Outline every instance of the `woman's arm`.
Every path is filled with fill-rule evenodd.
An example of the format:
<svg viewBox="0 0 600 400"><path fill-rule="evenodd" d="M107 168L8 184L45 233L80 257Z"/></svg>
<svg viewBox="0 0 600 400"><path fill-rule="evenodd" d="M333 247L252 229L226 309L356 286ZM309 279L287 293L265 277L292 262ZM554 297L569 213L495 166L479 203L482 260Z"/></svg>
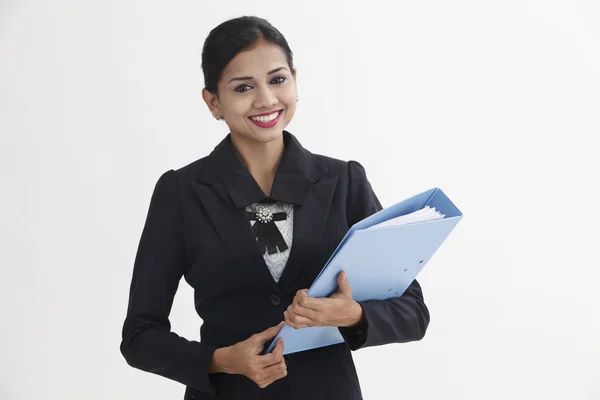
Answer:
<svg viewBox="0 0 600 400"><path fill-rule="evenodd" d="M181 225L182 217L176 174L171 170L163 174L159 179L154 190L135 259L126 318L123 326L120 350L128 364L136 368L174 380L210 395L215 395L216 391L208 375L216 348L197 341L190 341L170 331L169 313L185 266Z"/></svg>
<svg viewBox="0 0 600 400"><path fill-rule="evenodd" d="M352 350L391 343L396 343L420 340L424 337L430 318L429 312L424 302L422 291L418 282L415 279L402 296L383 300L373 300L360 302L363 311L361 321L353 327L341 327L339 330ZM379 211L382 207L367 178L364 167L356 161L350 161L348 165L349 173L349 187L347 203L347 220L349 226Z"/></svg>

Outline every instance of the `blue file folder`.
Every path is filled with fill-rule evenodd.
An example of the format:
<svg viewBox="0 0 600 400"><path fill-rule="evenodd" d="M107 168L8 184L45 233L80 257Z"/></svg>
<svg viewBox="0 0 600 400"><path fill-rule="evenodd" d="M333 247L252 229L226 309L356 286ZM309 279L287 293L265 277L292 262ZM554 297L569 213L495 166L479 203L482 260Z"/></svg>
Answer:
<svg viewBox="0 0 600 400"><path fill-rule="evenodd" d="M433 188L380 211L353 225L342 240L309 289L307 295L318 298L329 296L337 290L337 276L341 271L345 271L356 301L381 300L401 296L461 219L463 215L440 188ZM311 327L296 329L285 324L264 353L270 353L280 336L284 341L284 354L288 354L340 343L344 341L337 327ZM446 216L441 219L394 226L367 228L385 221L420 210L428 205Z"/></svg>

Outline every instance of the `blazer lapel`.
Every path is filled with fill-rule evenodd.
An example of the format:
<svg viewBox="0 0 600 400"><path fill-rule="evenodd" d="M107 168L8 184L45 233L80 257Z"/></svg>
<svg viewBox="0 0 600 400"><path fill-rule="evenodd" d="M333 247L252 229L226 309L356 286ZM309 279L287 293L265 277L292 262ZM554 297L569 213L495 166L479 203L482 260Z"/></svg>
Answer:
<svg viewBox="0 0 600 400"><path fill-rule="evenodd" d="M197 182L193 182L197 194L205 208L210 219L224 244L235 255L242 265L271 290L279 292L279 289L258 249L253 231L246 213L245 208L237 209L233 207L227 199L227 191L223 184L216 184L210 187Z"/></svg>
<svg viewBox="0 0 600 400"><path fill-rule="evenodd" d="M279 287L283 290L291 285L295 279L299 276L306 264L310 262L314 254L310 247L318 244L322 237L323 232L330 209L337 182L338 177L334 176L307 186L308 193L304 205L300 206L294 208L294 216L293 243L290 251L290 255L282 275L279 281Z"/></svg>
<svg viewBox="0 0 600 400"><path fill-rule="evenodd" d="M338 176L329 177L328 172L313 154L303 148L293 135L284 130L285 151L276 173L271 193L271 199L294 205L294 221L293 240L288 261L278 284L273 278L258 248L245 207L256 202L264 200L265 196L259 186L237 156L230 139L230 135L224 139L206 159L202 174L193 182L195 190L216 230L226 246L252 274L270 289L280 293L282 289L289 286L300 274L303 268L311 259L314 252L310 248L320 242L325 227L337 183Z"/></svg>

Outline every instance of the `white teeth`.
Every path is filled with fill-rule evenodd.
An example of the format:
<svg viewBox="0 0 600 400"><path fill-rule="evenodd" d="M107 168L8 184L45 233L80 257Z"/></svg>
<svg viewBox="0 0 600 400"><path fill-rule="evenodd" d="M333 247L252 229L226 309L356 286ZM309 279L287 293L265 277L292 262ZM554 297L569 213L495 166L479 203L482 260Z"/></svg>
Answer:
<svg viewBox="0 0 600 400"><path fill-rule="evenodd" d="M250 118L255 121L265 123L270 122L277 118L279 112L275 112L267 116L251 117Z"/></svg>

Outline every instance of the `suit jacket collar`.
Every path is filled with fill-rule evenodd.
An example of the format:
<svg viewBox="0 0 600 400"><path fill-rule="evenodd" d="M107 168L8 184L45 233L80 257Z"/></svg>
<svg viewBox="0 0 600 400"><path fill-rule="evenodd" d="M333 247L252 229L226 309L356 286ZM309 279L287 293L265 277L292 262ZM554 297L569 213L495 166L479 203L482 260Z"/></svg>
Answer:
<svg viewBox="0 0 600 400"><path fill-rule="evenodd" d="M273 200L300 206L304 204L311 185L327 173L326 171L313 154L303 148L295 136L283 130L284 148L283 155L275 175L270 197ZM207 166L198 180L213 185L222 184L226 190L228 199L235 209L240 209L265 199L265 194L240 159L231 141L231 134L228 134L215 148L207 158Z"/></svg>
<svg viewBox="0 0 600 400"><path fill-rule="evenodd" d="M328 171L321 165L316 156L303 148L293 135L284 131L284 154L276 172L271 197L275 200L297 205L294 209L294 223L293 242L288 261L278 284L274 280L257 245L246 211L245 206L264 199L265 195L251 175L239 159L228 135L205 160L200 177L193 183L198 196L226 247L238 258L241 264L271 290L277 293L291 287L296 279L301 276L304 266L310 263L315 254L313 250L320 243L325 228L336 187L338 176L328 177Z"/></svg>

